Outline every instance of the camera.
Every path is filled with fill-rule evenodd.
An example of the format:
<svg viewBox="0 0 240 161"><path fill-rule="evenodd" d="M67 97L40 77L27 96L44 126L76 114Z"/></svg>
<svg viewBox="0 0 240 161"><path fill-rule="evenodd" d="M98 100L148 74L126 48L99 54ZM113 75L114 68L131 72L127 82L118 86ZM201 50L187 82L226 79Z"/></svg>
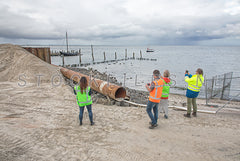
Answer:
<svg viewBox="0 0 240 161"><path fill-rule="evenodd" d="M147 83L148 86L150 86L150 83Z"/></svg>
<svg viewBox="0 0 240 161"><path fill-rule="evenodd" d="M186 70L186 73L188 73L188 70Z"/></svg>

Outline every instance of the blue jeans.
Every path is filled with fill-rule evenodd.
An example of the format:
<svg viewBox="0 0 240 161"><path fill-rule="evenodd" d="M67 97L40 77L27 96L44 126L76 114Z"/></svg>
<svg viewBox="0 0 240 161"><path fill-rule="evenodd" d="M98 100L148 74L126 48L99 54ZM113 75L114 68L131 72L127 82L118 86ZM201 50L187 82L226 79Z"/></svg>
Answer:
<svg viewBox="0 0 240 161"><path fill-rule="evenodd" d="M86 106L88 111L90 123L91 122L92 124L93 120L92 108L92 104ZM85 106L79 106L80 110L79 117L80 122L82 122L83 117L84 109Z"/></svg>
<svg viewBox="0 0 240 161"><path fill-rule="evenodd" d="M148 101L146 110L152 122L152 125L157 124L158 116L158 104L160 103L156 103L154 102ZM152 110L153 108L153 112L152 114ZM154 116L153 114L154 112Z"/></svg>

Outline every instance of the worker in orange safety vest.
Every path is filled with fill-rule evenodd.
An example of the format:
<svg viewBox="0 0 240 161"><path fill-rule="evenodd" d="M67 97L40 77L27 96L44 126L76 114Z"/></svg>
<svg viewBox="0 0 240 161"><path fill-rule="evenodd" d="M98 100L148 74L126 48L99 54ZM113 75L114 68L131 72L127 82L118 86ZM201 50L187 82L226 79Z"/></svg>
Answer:
<svg viewBox="0 0 240 161"><path fill-rule="evenodd" d="M162 79L160 79L160 74L159 70L154 70L153 72L153 76L154 80L151 84L149 83L145 86L150 93L149 94L149 99L148 101L146 110L151 120L149 129L152 129L158 126L157 122L158 118L158 106L160 102L162 94L162 91L164 83ZM153 113L152 112L153 109ZM154 115L152 114L154 113Z"/></svg>

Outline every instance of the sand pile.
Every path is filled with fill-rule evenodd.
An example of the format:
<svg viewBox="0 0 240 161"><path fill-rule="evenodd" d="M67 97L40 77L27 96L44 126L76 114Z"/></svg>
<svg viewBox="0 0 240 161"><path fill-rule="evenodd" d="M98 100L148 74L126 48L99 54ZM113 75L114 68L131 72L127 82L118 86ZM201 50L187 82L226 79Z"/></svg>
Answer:
<svg viewBox="0 0 240 161"><path fill-rule="evenodd" d="M2 44L4 45L0 45L0 72L1 78L0 76L0 81L19 81L24 84L23 80L27 82L28 83L37 83L40 77L41 82L50 82L52 78L58 78L54 76L59 73L59 72L58 68L51 65L43 61L27 51L19 46L8 44Z"/></svg>

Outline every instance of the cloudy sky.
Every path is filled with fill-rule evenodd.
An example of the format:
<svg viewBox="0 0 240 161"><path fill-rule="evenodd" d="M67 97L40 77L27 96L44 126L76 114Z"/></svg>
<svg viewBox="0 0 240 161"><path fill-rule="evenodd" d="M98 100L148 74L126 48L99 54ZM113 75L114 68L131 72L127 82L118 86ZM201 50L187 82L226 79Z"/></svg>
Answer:
<svg viewBox="0 0 240 161"><path fill-rule="evenodd" d="M240 0L101 0L8 0L0 0L0 43L27 44L40 44L44 45L55 44L64 44L65 33L67 30L71 45L87 45L91 44L98 45L221 45L235 45L240 46Z"/></svg>

